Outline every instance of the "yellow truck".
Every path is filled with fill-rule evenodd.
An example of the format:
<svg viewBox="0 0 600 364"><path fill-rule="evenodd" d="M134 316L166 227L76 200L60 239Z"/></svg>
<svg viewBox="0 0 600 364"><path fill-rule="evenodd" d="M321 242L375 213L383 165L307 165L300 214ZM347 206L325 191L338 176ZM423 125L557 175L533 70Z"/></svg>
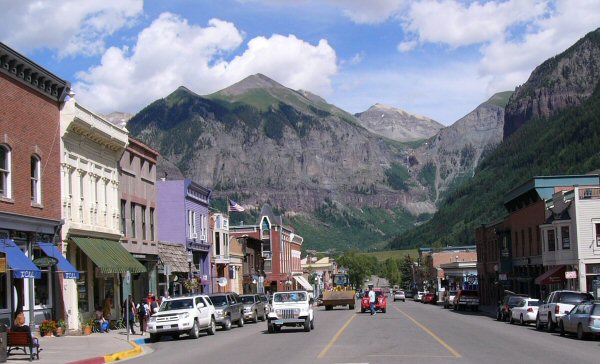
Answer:
<svg viewBox="0 0 600 364"><path fill-rule="evenodd" d="M326 310L332 310L336 306L343 306L348 305L350 310L354 310L355 306L355 292L350 285L348 274L334 274L333 279L333 290L324 291L323 294L323 303L322 303Z"/></svg>

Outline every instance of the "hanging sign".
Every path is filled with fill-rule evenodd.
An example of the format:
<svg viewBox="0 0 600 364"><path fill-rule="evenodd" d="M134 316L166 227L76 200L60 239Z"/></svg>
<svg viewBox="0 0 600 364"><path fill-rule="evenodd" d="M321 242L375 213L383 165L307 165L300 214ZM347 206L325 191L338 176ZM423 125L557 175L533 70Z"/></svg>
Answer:
<svg viewBox="0 0 600 364"><path fill-rule="evenodd" d="M58 259L48 256L42 256L44 257L39 257L33 260L33 263L40 268L51 267L57 264L58 263Z"/></svg>
<svg viewBox="0 0 600 364"><path fill-rule="evenodd" d="M1 259L0 257L0 273L6 273L6 257L2 257Z"/></svg>
<svg viewBox="0 0 600 364"><path fill-rule="evenodd" d="M566 271L565 274L565 278L568 279L576 279L577 277L577 271Z"/></svg>

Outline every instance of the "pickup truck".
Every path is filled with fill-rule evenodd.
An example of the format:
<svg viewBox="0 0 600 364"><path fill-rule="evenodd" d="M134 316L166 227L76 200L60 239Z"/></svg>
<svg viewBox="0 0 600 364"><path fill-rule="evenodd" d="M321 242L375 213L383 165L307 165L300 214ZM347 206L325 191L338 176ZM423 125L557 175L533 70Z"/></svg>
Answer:
<svg viewBox="0 0 600 364"><path fill-rule="evenodd" d="M243 327L245 322L243 313L244 307L240 297L235 292L230 292L226 293L214 293L209 296L214 304L216 316L216 324L220 326L224 330L230 330L233 322L237 323L238 327Z"/></svg>
<svg viewBox="0 0 600 364"><path fill-rule="evenodd" d="M453 309L455 311L464 309L469 308L473 311L477 311L479 304L479 292L476 290L464 290L460 289L456 294L453 301Z"/></svg>
<svg viewBox="0 0 600 364"><path fill-rule="evenodd" d="M536 329L541 330L545 327L548 332L553 332L557 326L559 319L571 310L576 305L584 301L590 301L595 300L591 294L583 292L566 290L558 290L550 293L546 299L540 303L536 320Z"/></svg>

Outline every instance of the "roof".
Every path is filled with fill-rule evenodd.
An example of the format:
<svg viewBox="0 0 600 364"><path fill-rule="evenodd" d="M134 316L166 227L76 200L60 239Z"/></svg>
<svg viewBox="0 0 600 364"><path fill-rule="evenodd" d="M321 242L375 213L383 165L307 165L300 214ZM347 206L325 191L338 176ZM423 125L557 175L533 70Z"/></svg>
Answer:
<svg viewBox="0 0 600 364"><path fill-rule="evenodd" d="M159 257L163 264L163 266L168 264L171 268L171 272L176 272L185 273L189 272L189 264L187 261L187 252L185 246L178 243L158 242L158 251ZM197 272L195 265L192 265L192 272Z"/></svg>
<svg viewBox="0 0 600 364"><path fill-rule="evenodd" d="M506 205L512 201L522 196L535 191L539 198L544 200L552 197L555 187L562 186L595 185L600 185L600 176L597 174L590 174L588 175L569 175L547 176L536 176L507 193L504 199L504 205Z"/></svg>
<svg viewBox="0 0 600 364"><path fill-rule="evenodd" d="M271 225L283 226L282 218L279 214L279 216L274 213L271 206L267 204L266 204L262 206L261 211L257 219L256 224L260 226L261 221L264 216L267 216Z"/></svg>

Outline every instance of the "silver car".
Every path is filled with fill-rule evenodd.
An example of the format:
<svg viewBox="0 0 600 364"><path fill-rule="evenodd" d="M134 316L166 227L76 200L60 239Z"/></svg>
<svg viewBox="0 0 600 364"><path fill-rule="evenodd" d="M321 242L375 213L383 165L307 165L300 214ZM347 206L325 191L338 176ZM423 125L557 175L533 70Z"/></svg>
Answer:
<svg viewBox="0 0 600 364"><path fill-rule="evenodd" d="M258 322L258 320L264 321L268 313L265 306L265 302L260 298L258 294L246 294L240 296L244 309L243 313L244 315L244 319L250 321L254 322Z"/></svg>
<svg viewBox="0 0 600 364"><path fill-rule="evenodd" d="M393 294L393 301L400 300L404 302L406 298L405 293L403 290L396 290Z"/></svg>
<svg viewBox="0 0 600 364"><path fill-rule="evenodd" d="M580 341L587 336L600 336L600 301L595 301L593 302L584 302L577 305L574 308L559 319L559 325L560 335L564 336L568 333L574 333Z"/></svg>

